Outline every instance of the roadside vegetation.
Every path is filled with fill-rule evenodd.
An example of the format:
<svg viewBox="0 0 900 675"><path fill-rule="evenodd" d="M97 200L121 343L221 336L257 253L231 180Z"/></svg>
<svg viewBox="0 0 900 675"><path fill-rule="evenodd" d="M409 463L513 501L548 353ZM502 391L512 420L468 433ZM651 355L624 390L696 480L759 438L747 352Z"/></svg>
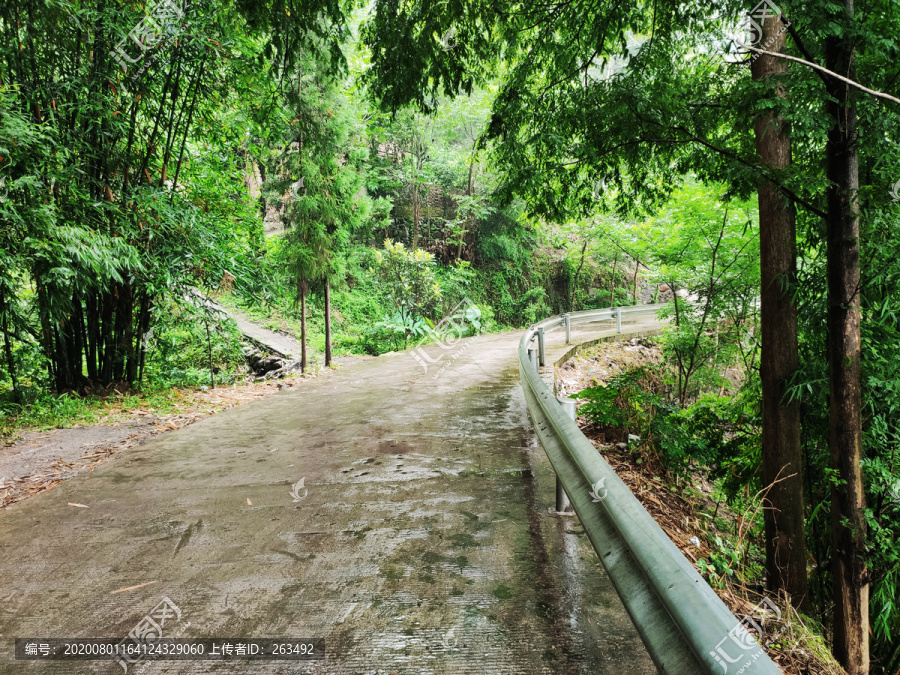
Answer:
<svg viewBox="0 0 900 675"><path fill-rule="evenodd" d="M771 598L780 615L766 605L772 614L760 622L757 607L767 596L765 585L765 550L761 544L764 525L761 516L764 499L744 477L752 472L745 463L759 432L758 412L747 408L745 371L739 362L725 366L716 381L708 380L692 393L689 406L678 407L677 366L663 354L671 333L619 342L614 339L580 351L556 371L558 393L576 400L581 429L684 555L689 558L736 616L754 616L763 634L762 645L785 673L835 674L844 672L831 655L821 619L798 612L785 597Z"/></svg>

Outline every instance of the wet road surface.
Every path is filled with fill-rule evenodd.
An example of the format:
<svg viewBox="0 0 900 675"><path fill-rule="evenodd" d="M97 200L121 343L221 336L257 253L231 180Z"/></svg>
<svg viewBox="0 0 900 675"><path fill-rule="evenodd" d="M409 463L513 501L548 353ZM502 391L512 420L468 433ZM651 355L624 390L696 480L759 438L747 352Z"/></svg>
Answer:
<svg viewBox="0 0 900 675"><path fill-rule="evenodd" d="M426 371L406 352L344 366L332 377L222 413L117 456L96 469L0 513L0 673L123 673L113 661L45 662L14 660L14 637L124 637L166 597L179 611L162 616L165 637L288 637L325 639L326 658L309 662L142 661L130 666L127 673L616 673L655 673L655 669L576 519L549 516L554 496L553 473L532 433L518 379L516 349L521 332L467 338L445 353L432 344L427 353L442 359ZM563 353L561 330L548 334L548 359ZM574 342L601 333L597 324L574 332Z"/></svg>

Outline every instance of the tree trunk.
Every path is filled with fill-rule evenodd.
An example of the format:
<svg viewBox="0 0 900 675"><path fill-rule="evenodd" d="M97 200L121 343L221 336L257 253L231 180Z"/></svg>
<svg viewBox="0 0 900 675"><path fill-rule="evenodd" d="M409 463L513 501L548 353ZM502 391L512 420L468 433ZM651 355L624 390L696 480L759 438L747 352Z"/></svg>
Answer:
<svg viewBox="0 0 900 675"><path fill-rule="evenodd" d="M327 275L324 280L325 321L325 366L330 367L332 359L331 319L330 310L331 312L330 297L330 285Z"/></svg>
<svg viewBox="0 0 900 675"><path fill-rule="evenodd" d="M475 151L478 141L477 139L473 144L472 153L472 157L469 165L467 189L467 196L472 197L474 190L474 178L475 156ZM462 251L466 232L470 229L470 225L471 215L467 219L459 240L458 245L456 258L457 260L461 259Z"/></svg>
<svg viewBox="0 0 900 675"><path fill-rule="evenodd" d="M46 284L41 279L39 271L34 271L33 276L35 279L37 295L38 315L40 323L40 340L42 349L45 356L49 381L53 383L57 382L57 361L53 347L51 324L49 315Z"/></svg>
<svg viewBox="0 0 900 675"><path fill-rule="evenodd" d="M211 347L211 337L209 327L209 323L208 318L205 322L208 346L208 364L210 376L210 388L214 390L215 386L213 368L212 350Z"/></svg>
<svg viewBox="0 0 900 675"><path fill-rule="evenodd" d="M828 354L830 369L830 424L829 443L832 466L838 473L839 482L832 487L833 564L835 613L834 618L834 655L850 675L860 675L869 672L869 593L865 554L866 522L864 518L865 498L861 465L862 453L860 360L860 283L857 131L854 106L847 85L833 79L826 85L831 99L826 104L826 111L833 121L826 148L826 174L832 184L827 193ZM831 37L826 40L826 68L851 79L856 79L851 34L844 37ZM853 0L845 0L843 16L835 16L836 25L850 25L853 13Z"/></svg>
<svg viewBox="0 0 900 675"><path fill-rule="evenodd" d="M145 337L149 330L150 318L150 301L145 291L140 305L139 320L139 326L138 333L140 337L140 353L138 379L138 384L141 385L145 365L147 349L147 339Z"/></svg>
<svg viewBox="0 0 900 675"><path fill-rule="evenodd" d="M412 250L414 251L418 248L419 226L419 187L417 183L413 189L413 219Z"/></svg>
<svg viewBox="0 0 900 675"><path fill-rule="evenodd" d="M265 221L268 206L265 198L265 194L262 188L264 186L267 179L265 165L263 161L256 162L255 157L253 161L255 161L260 173L260 193L258 199L259 208L262 220Z"/></svg>
<svg viewBox="0 0 900 675"><path fill-rule="evenodd" d="M301 372L305 373L307 365L307 351L306 328L306 301L307 285L304 277L301 277L298 283L301 301Z"/></svg>
<svg viewBox="0 0 900 675"><path fill-rule="evenodd" d="M799 401L785 401L786 383L799 367L797 309L792 297L796 276L796 241L794 208L776 186L762 178L758 186L760 230L761 303L761 326L762 344L760 368L762 391L762 481L766 492L764 514L768 589L774 593L785 590L796 607L805 607L808 593L807 560L804 526L804 508ZM782 118L768 111L757 117L755 127L757 153L762 164L773 169L783 169L791 164L791 140L788 126ZM787 72L787 61L761 54L751 65L753 80L764 80ZM763 24L763 38L771 51L782 52L785 46L786 32L777 16L769 16ZM781 85L775 85L773 96L785 98Z"/></svg>
<svg viewBox="0 0 900 675"><path fill-rule="evenodd" d="M574 311L578 280L584 264L586 249L588 242L587 238L584 239L579 266L574 275L573 284L570 302L570 311Z"/></svg>
<svg viewBox="0 0 900 675"><path fill-rule="evenodd" d="M619 251L616 251L612 273L612 277L610 291L610 306L615 306L615 278L618 260Z"/></svg>
<svg viewBox="0 0 900 675"><path fill-rule="evenodd" d="M87 346L86 353L88 376L92 383L95 384L99 381L98 362L98 324L99 314L98 295L95 289L92 289L87 292L85 300L86 322L87 337L86 342Z"/></svg>
<svg viewBox="0 0 900 675"><path fill-rule="evenodd" d="M676 285L674 281L670 281L668 284L672 292L673 296L675 319L676 328L680 328L680 310L677 293L677 289Z"/></svg>
<svg viewBox="0 0 900 675"><path fill-rule="evenodd" d="M682 355L680 351L676 351L676 355L678 370L678 380L677 387L679 402L679 407L683 407L684 400L683 391L683 377L684 371ZM680 329L680 312L676 285L674 281L670 281L668 284L673 294L674 312L676 329Z"/></svg>
<svg viewBox="0 0 900 675"><path fill-rule="evenodd" d="M13 395L13 400L17 402L21 402L21 398L17 380L16 366L12 351L8 326L8 309L4 293L0 293L0 314L2 314L2 330L4 338L4 346L8 369L12 385Z"/></svg>
<svg viewBox="0 0 900 675"><path fill-rule="evenodd" d="M638 283L639 269L641 265L640 261L636 258L634 258L635 262L635 268L633 282L633 295L634 299L633 301L635 305L639 304L637 292Z"/></svg>

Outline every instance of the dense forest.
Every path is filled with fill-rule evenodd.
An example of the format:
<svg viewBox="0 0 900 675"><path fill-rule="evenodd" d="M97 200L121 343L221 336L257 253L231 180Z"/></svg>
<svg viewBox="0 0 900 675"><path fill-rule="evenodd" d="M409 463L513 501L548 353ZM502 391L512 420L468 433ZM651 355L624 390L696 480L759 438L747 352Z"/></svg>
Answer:
<svg viewBox="0 0 900 675"><path fill-rule="evenodd" d="M685 3L387 0L136 2L113 0L5 0L0 6L0 396L4 433L31 425L68 423L66 416L116 392L144 396L171 388L238 382L247 375L240 330L196 299L205 295L302 339L304 371L330 366L336 354L380 354L412 346L465 298L479 308L481 331L520 329L548 315L584 309L663 302L671 322L659 340L666 362L651 377L637 372L591 403L598 420L641 427L646 451L679 477L701 470L733 510L753 513L745 549L723 542L721 559L703 563L708 578L755 586L789 600L823 638L847 673L900 674L900 128L900 12L893 2Z"/></svg>

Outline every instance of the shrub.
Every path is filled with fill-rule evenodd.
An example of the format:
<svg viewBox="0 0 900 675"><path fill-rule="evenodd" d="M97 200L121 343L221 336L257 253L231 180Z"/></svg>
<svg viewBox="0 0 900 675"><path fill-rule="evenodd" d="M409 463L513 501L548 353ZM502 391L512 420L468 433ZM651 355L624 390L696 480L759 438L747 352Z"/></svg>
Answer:
<svg viewBox="0 0 900 675"><path fill-rule="evenodd" d="M724 473L748 454L747 441L753 435L741 433L742 409L739 401L712 395L703 396L691 406L681 409L667 398L667 385L656 368L643 366L622 373L612 378L605 384L584 390L569 397L583 402L578 412L610 441L627 441L629 434L640 436L639 451L646 456L660 461L666 469L682 473L691 461L711 468L716 475Z"/></svg>

